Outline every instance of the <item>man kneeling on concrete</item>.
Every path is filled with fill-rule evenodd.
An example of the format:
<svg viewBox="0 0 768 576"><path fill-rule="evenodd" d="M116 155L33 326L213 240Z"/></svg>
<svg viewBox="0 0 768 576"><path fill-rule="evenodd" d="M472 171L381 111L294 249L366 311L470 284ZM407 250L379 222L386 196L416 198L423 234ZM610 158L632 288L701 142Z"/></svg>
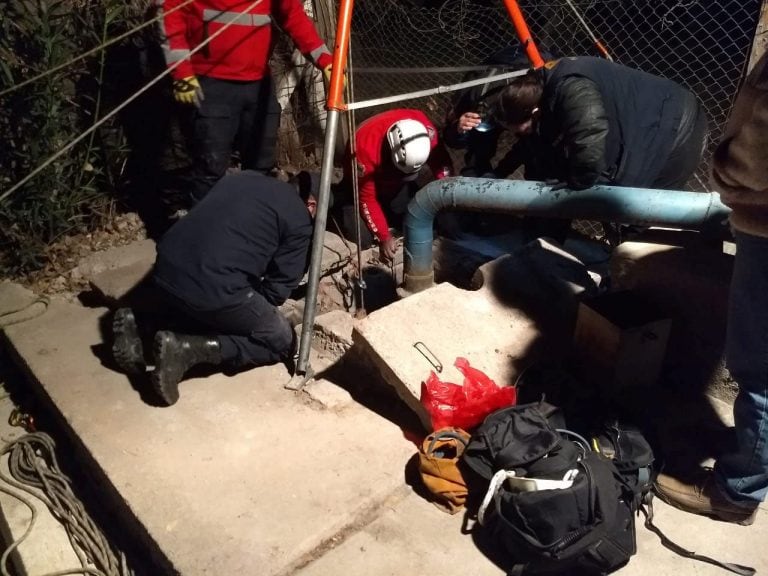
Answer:
<svg viewBox="0 0 768 576"><path fill-rule="evenodd" d="M288 184L250 170L223 177L200 203L165 234L158 246L153 278L162 299L174 314L164 325L155 318L156 329L152 330L128 308L118 309L113 322L114 339L113 354L116 362L126 373L140 373L146 370L141 334L155 330L152 345L154 368L150 375L153 387L163 402L172 406L179 398L179 383L189 369L199 364L222 365L232 368L263 365L282 361L291 364L296 348L295 331L278 308L298 285L306 269L316 204L311 175L304 172Z"/></svg>

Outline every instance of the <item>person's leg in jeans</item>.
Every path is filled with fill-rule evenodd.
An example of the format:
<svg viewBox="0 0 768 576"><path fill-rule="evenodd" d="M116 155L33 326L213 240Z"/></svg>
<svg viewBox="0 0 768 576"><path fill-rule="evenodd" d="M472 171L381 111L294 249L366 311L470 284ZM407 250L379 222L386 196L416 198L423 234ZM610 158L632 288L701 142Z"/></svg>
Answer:
<svg viewBox="0 0 768 576"><path fill-rule="evenodd" d="M726 348L726 361L731 374L740 387L734 406L735 427L739 451L719 457L715 467L716 480L736 504L755 505L764 500L768 489L768 239L736 232L737 251L731 287Z"/></svg>
<svg viewBox="0 0 768 576"><path fill-rule="evenodd" d="M731 287L726 344L726 356L727 364L740 389L734 404L734 411L737 446L736 451L719 457L713 470L701 469L692 476L686 474L682 477L662 472L657 478L655 488L657 495L669 504L690 512L712 516L721 520L746 525L753 524L758 505L765 497L768 490L768 257L768 239L736 232L737 251Z"/></svg>
<svg viewBox="0 0 768 576"><path fill-rule="evenodd" d="M189 177L190 195L193 204L199 202L213 186L226 172L230 165L235 138L237 133L240 119L242 84L200 76L199 80L204 97L199 108L187 110L186 131L190 140L190 153L192 165Z"/></svg>
<svg viewBox="0 0 768 576"><path fill-rule="evenodd" d="M247 83L247 102L243 109L240 121L239 148L242 158L242 165L244 169L251 169L267 174L277 165L277 146L280 121L281 109L274 92L273 80L269 75L258 81Z"/></svg>

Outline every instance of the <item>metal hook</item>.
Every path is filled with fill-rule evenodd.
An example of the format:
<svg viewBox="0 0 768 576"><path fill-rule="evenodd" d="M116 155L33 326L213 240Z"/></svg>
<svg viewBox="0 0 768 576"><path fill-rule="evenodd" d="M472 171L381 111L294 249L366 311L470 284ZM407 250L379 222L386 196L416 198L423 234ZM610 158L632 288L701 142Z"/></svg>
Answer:
<svg viewBox="0 0 768 576"><path fill-rule="evenodd" d="M413 346L418 352L422 354L438 373L442 372L443 368L442 364L439 360L429 349L423 342L419 341L415 343L414 342Z"/></svg>

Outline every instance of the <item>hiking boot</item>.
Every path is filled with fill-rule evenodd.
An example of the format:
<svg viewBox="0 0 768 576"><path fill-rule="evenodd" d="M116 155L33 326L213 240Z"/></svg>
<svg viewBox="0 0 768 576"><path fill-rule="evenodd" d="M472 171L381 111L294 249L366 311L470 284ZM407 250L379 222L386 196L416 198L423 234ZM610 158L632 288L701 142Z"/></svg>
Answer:
<svg viewBox="0 0 768 576"><path fill-rule="evenodd" d="M117 365L127 374L139 374L145 371L146 367L143 347L134 313L130 308L120 308L115 312L112 325L113 333L112 355Z"/></svg>
<svg viewBox="0 0 768 576"><path fill-rule="evenodd" d="M151 375L151 379L154 389L160 398L169 406L175 404L179 398L179 383L187 371L194 366L201 364L211 364L216 365L222 362L220 343L216 338L204 336L179 334L169 331L160 331L155 335L154 342L155 368Z"/></svg>
<svg viewBox="0 0 768 576"><path fill-rule="evenodd" d="M744 525L750 525L754 522L757 511L757 504L737 505L726 497L715 481L714 473L710 468L699 472L690 482L685 479L680 479L664 474L659 474L654 485L655 491L661 500L675 507L688 512L712 517L719 520Z"/></svg>

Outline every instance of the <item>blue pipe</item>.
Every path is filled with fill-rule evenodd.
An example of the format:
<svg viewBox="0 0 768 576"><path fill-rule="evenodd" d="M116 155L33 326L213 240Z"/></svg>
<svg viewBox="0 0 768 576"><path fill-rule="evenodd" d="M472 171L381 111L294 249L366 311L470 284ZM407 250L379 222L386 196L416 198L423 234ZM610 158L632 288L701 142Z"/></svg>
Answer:
<svg viewBox="0 0 768 576"><path fill-rule="evenodd" d="M724 224L731 210L722 204L717 193L704 193L609 186L597 186L579 191L565 189L553 191L549 185L533 181L456 177L434 181L419 190L408 206L404 224L405 242L404 283L406 292L418 292L433 285L434 277L432 256L433 222L439 210L448 209L500 212L543 217L605 221L625 224L666 226L678 228L697 229Z"/></svg>

